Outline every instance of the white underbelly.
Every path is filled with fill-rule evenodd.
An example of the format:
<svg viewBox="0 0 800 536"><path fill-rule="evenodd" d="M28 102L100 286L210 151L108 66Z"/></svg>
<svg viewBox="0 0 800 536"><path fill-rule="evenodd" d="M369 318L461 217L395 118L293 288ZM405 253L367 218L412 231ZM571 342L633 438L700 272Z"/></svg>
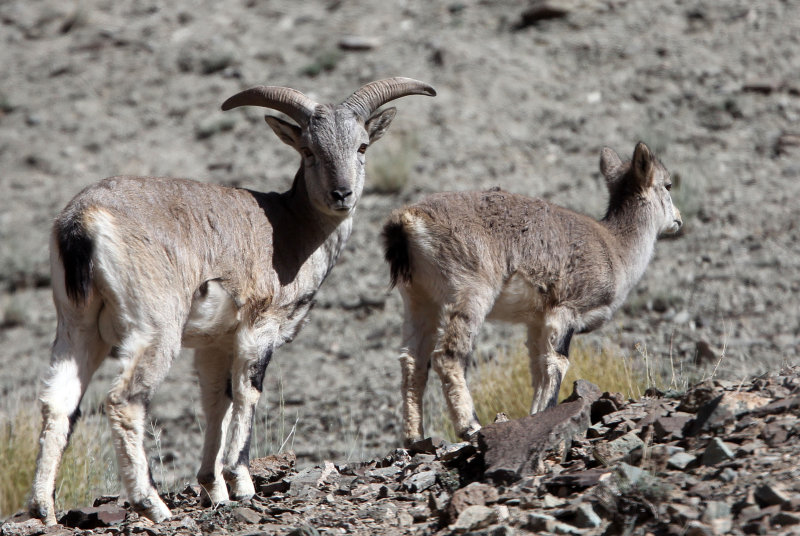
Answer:
<svg viewBox="0 0 800 536"><path fill-rule="evenodd" d="M209 281L204 284L205 289L202 288L195 292L188 318L184 326L182 337L182 345L190 348L206 346L233 332L239 324L239 311L232 297L217 281Z"/></svg>
<svg viewBox="0 0 800 536"><path fill-rule="evenodd" d="M505 284L493 307L488 316L489 319L497 320L514 323L523 323L527 324L537 319L543 311L544 301L542 292L527 281L518 276L512 276Z"/></svg>

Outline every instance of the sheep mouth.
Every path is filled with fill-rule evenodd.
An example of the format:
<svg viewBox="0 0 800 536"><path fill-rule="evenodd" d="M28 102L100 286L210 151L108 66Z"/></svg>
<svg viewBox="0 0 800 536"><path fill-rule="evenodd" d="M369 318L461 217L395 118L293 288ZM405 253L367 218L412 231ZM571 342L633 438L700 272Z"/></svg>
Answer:
<svg viewBox="0 0 800 536"><path fill-rule="evenodd" d="M675 219L677 220L673 220L672 224L661 232L661 236L668 236L678 234L681 229L683 225L682 220Z"/></svg>

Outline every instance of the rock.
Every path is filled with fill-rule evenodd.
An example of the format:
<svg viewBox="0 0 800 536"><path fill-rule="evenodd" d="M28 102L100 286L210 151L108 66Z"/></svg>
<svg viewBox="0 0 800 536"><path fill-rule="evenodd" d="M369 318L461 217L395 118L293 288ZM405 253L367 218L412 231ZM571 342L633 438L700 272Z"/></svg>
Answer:
<svg viewBox="0 0 800 536"><path fill-rule="evenodd" d="M520 30L537 24L542 21L562 18L568 15L569 11L565 8L556 3L544 1L536 1L521 13L519 19L513 26L513 30Z"/></svg>
<svg viewBox="0 0 800 536"><path fill-rule="evenodd" d="M620 437L609 442L602 442L597 444L594 450L595 457L605 465L609 465L619 460L623 459L630 454L636 449L644 446L644 443L638 435L636 431L631 431Z"/></svg>
<svg viewBox="0 0 800 536"><path fill-rule="evenodd" d="M480 430L478 434L479 451L483 453L486 477L501 481L513 481L535 472L549 450L565 442L569 443L573 437L583 436L590 423L590 411L593 400L579 396L576 401L562 403L554 407L518 420L501 423L490 424Z"/></svg>
<svg viewBox="0 0 800 536"><path fill-rule="evenodd" d="M602 395L601 390L594 384L585 380L580 379L573 382L573 391L571 395L563 401L566 402L572 402L582 398L592 404L597 401Z"/></svg>
<svg viewBox="0 0 800 536"><path fill-rule="evenodd" d="M790 498L783 488L783 487L776 483L769 483L760 486L755 489L754 495L758 502L763 506L779 505L790 502Z"/></svg>
<svg viewBox="0 0 800 536"><path fill-rule="evenodd" d="M602 519L597 515L590 503L580 503L575 509L574 518L571 524L580 528L598 528L602 523Z"/></svg>
<svg viewBox="0 0 800 536"><path fill-rule="evenodd" d="M37 536L43 534L46 530L49 534L50 529L47 529L41 520L37 518L32 518L28 513L21 513L11 517L0 524L0 536Z"/></svg>
<svg viewBox="0 0 800 536"><path fill-rule="evenodd" d="M699 516L697 508L678 503L670 503L667 507L667 513L670 515L671 519L681 525L685 525L690 521L697 520Z"/></svg>
<svg viewBox="0 0 800 536"><path fill-rule="evenodd" d="M459 459L463 459L475 454L476 450L472 444L468 442L459 442L461 443L447 444L442 446L436 450L436 456L440 461L447 462Z"/></svg>
<svg viewBox="0 0 800 536"><path fill-rule="evenodd" d="M730 532L733 521L730 506L721 501L708 501L701 519L702 522L710 525L716 534L726 534Z"/></svg>
<svg viewBox="0 0 800 536"><path fill-rule="evenodd" d="M770 524L774 527L783 527L794 526L800 524L800 514L796 513L784 512L779 512L770 517Z"/></svg>
<svg viewBox="0 0 800 536"><path fill-rule="evenodd" d="M550 515L542 513L529 513L524 528L532 532L537 533L544 532L558 534L581 534L584 532L581 528L574 527L566 523L559 521L554 517Z"/></svg>
<svg viewBox="0 0 800 536"><path fill-rule="evenodd" d="M437 475L435 470L427 470L412 474L403 480L402 484L403 488L412 493L416 493L424 491L436 484L436 479Z"/></svg>
<svg viewBox="0 0 800 536"><path fill-rule="evenodd" d="M235 118L232 116L212 116L204 119L197 124L195 131L196 138L200 140L209 138L219 133L231 130L235 125Z"/></svg>
<svg viewBox="0 0 800 536"><path fill-rule="evenodd" d="M118 524L124 521L127 513L126 510L112 503L108 503L98 507L89 507L70 510L59 520L60 524L70 527L87 530L102 527L106 527Z"/></svg>
<svg viewBox="0 0 800 536"><path fill-rule="evenodd" d="M286 533L285 536L320 536L319 531L315 528L309 525L303 525L303 526L295 528Z"/></svg>
<svg viewBox="0 0 800 536"><path fill-rule="evenodd" d="M611 471L607 469L599 468L585 470L576 472L563 472L544 481L544 485L552 492L559 495L581 491L594 486L610 477Z"/></svg>
<svg viewBox="0 0 800 536"><path fill-rule="evenodd" d="M367 472L366 475L370 478L382 482L387 482L396 480L398 475L402 473L403 468L397 465L391 465L387 467L377 468Z"/></svg>
<svg viewBox="0 0 800 536"><path fill-rule="evenodd" d="M687 422L692 419L692 415L687 413L680 413L680 414L658 418L653 423L653 430L656 441L663 442L678 440L683 438L683 430Z"/></svg>
<svg viewBox="0 0 800 536"><path fill-rule="evenodd" d="M483 530L475 532L471 532L468 536L514 536L516 533L513 527L506 525L495 525Z"/></svg>
<svg viewBox="0 0 800 536"><path fill-rule="evenodd" d="M633 466L623 462L618 465L616 469L616 473L621 484L625 486L632 487L647 479L651 478L651 475L646 471L638 467Z"/></svg>
<svg viewBox="0 0 800 536"><path fill-rule="evenodd" d="M604 397L609 393L605 393L602 398L593 403L591 410L591 422L594 424L600 422L604 416L616 412L619 408L619 407L612 398L608 398Z"/></svg>
<svg viewBox="0 0 800 536"><path fill-rule="evenodd" d="M720 439L716 437L710 441L703 454L702 459L702 463L705 465L716 465L720 463L734 459L735 455L731 448Z"/></svg>
<svg viewBox="0 0 800 536"><path fill-rule="evenodd" d="M276 482L264 484L260 485L258 489L261 494L267 496L271 495L274 493L282 493L288 491L290 488L290 483L281 480Z"/></svg>
<svg viewBox="0 0 800 536"><path fill-rule="evenodd" d="M780 422L772 422L767 424L761 432L760 437L763 438L767 445L771 447L776 447L785 443L789 436L789 430Z"/></svg>
<svg viewBox="0 0 800 536"><path fill-rule="evenodd" d="M477 530L488 526L494 523L498 520L498 514L495 509L487 506L479 505L472 505L465 508L459 515L456 521L449 528L454 532L464 532Z"/></svg>
<svg viewBox="0 0 800 536"><path fill-rule="evenodd" d="M406 510L399 510L397 514L397 518L399 526L404 527L408 527L414 524L414 519L412 515Z"/></svg>
<svg viewBox="0 0 800 536"><path fill-rule="evenodd" d="M684 470L697 459L696 456L690 454L685 452L680 452L671 456L667 461L668 467L679 470Z"/></svg>
<svg viewBox="0 0 800 536"><path fill-rule="evenodd" d="M793 397L779 400L766 405L753 411L751 415L758 417L771 414L786 413L800 408L800 395L798 395Z"/></svg>
<svg viewBox="0 0 800 536"><path fill-rule="evenodd" d="M340 49L348 51L368 51L377 48L381 45L381 41L378 37L373 37L350 35L341 38L338 43Z"/></svg>
<svg viewBox="0 0 800 536"><path fill-rule="evenodd" d="M261 514L249 508L239 507L241 508L235 508L232 512L234 519L243 523L250 524L257 524L261 522L262 516Z"/></svg>
<svg viewBox="0 0 800 536"><path fill-rule="evenodd" d="M712 432L721 431L727 425L732 423L737 417L757 408L765 406L771 401L756 394L745 392L725 392L702 406L698 411L695 419L689 422L684 432L690 435L696 435L702 432Z"/></svg>
<svg viewBox="0 0 800 536"><path fill-rule="evenodd" d="M335 467L331 462L327 461L321 466L310 467L294 475L284 478L283 481L289 484L289 494L293 496L304 495L308 495L312 490L316 490L332 475L339 475Z"/></svg>
<svg viewBox="0 0 800 536"><path fill-rule="evenodd" d="M715 364L719 358L721 351L712 347L711 344L704 340L700 340L696 342L695 349L695 354L698 364Z"/></svg>
<svg viewBox="0 0 800 536"><path fill-rule="evenodd" d="M550 529L557 521L554 517L548 514L540 513L529 513L525 527L525 528L531 531L535 532L550 531Z"/></svg>
<svg viewBox="0 0 800 536"><path fill-rule="evenodd" d="M417 441L412 444L408 446L408 451L414 454L435 454L436 450L432 438L428 437L421 440Z"/></svg>
<svg viewBox="0 0 800 536"><path fill-rule="evenodd" d="M287 452L254 459L250 461L249 468L255 485L257 486L278 480L290 473L294 468L296 464L296 456L294 452Z"/></svg>
<svg viewBox="0 0 800 536"><path fill-rule="evenodd" d="M677 410L683 412L692 413L696 413L705 405L722 394L721 389L709 380L698 384L691 388L682 398Z"/></svg>
<svg viewBox="0 0 800 536"><path fill-rule="evenodd" d="M486 505L496 502L499 496L497 489L493 486L477 482L472 483L455 491L446 509L448 519L453 520L457 519L461 513L468 507L474 505Z"/></svg>
<svg viewBox="0 0 800 536"><path fill-rule="evenodd" d="M713 528L698 521L692 521L687 524L685 532L684 531L685 536L717 536Z"/></svg>

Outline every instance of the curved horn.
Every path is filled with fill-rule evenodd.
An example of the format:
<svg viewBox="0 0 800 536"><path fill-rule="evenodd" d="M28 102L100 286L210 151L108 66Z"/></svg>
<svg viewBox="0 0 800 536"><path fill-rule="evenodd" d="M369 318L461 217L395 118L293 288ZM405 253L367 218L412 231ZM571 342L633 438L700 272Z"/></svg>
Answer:
<svg viewBox="0 0 800 536"><path fill-rule="evenodd" d="M404 96L417 94L422 95L435 96L436 92L430 85L417 80L401 77L395 77L371 82L356 90L352 95L342 102L342 105L352 109L361 119L366 120L377 108L390 101Z"/></svg>
<svg viewBox="0 0 800 536"><path fill-rule="evenodd" d="M259 106L274 109L285 114L302 126L306 125L309 118L318 104L299 91L287 87L271 86L256 86L236 94L226 100L222 105L222 110L226 111L239 106Z"/></svg>

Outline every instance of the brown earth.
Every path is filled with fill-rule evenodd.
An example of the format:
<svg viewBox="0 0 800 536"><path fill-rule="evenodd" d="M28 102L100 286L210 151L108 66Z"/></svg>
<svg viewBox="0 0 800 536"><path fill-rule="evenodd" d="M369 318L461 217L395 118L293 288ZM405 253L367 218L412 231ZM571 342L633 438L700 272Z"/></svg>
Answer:
<svg viewBox="0 0 800 536"><path fill-rule="evenodd" d="M275 452L296 423L288 444L297 454L299 467L327 459L342 463L381 456L399 444L398 354L401 307L397 294L387 292L388 271L380 260L379 227L391 209L431 191L501 186L507 190L540 196L599 217L607 198L596 164L604 144L628 155L639 138L654 148L679 182L673 193L687 224L681 238L661 242L648 272L614 320L594 337L612 340L637 360L644 352L654 369L673 364L682 385L707 376L736 381L798 362L800 333L800 230L797 223L800 183L800 2L727 0L564 0L552 3L551 18L536 20L528 1L392 1L376 4L352 0L184 2L90 0L58 3L11 0L0 3L0 311L1 415L34 403L56 324L49 294L47 237L53 217L80 188L112 174L176 175L266 190L288 188L299 159L265 127L260 110L219 111L221 101L243 88L259 84L292 86L321 101L339 101L365 81L396 75L414 77L436 86L438 97L402 99L394 125L368 157L370 176L348 247L318 295L318 304L295 342L279 350L268 372L259 424L264 436L258 455ZM200 440L196 384L186 355L176 362L151 409L161 431L162 457L170 460L168 480L179 488L193 480ZM487 357L521 337L517 329L488 325L478 345ZM84 415L96 412L117 364L108 360L83 403ZM339 41L350 35L369 37L369 50L343 50ZM380 193L388 169L406 185L397 193Z"/></svg>

